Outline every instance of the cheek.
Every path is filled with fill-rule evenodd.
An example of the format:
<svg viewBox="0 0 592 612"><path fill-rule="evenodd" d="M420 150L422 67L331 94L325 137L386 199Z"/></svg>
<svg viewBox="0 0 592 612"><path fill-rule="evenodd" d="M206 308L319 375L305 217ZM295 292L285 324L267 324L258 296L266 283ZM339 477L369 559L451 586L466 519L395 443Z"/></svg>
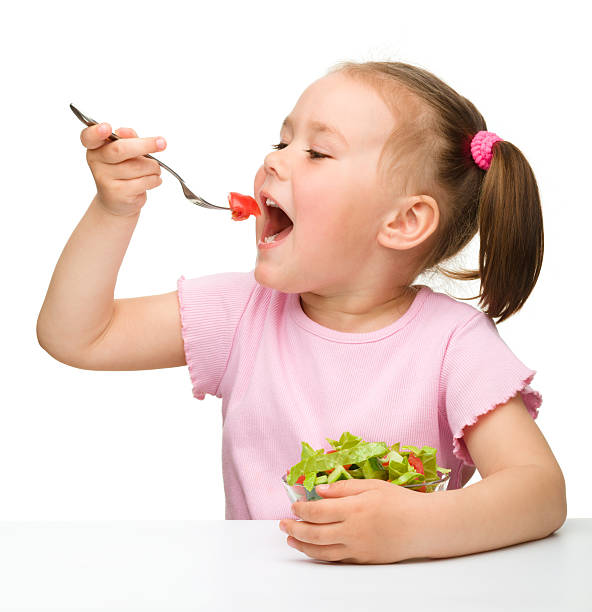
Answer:
<svg viewBox="0 0 592 612"><path fill-rule="evenodd" d="M334 191L322 193L319 189L318 191L310 193L301 200L304 204L299 209L302 229L309 235L313 236L320 241L330 238L332 242L340 241L348 238L359 222L357 213L353 209L345 194L341 195Z"/></svg>
<svg viewBox="0 0 592 612"><path fill-rule="evenodd" d="M334 190L328 189L326 182L320 182L317 184L311 181L306 181L304 186L294 191L294 196L298 204L298 213L297 224L302 226L309 233L315 233L321 236L328 232L333 232L335 228L334 217L340 205L339 199Z"/></svg>
<svg viewBox="0 0 592 612"><path fill-rule="evenodd" d="M343 263L359 261L365 258L374 243L372 228L368 226L368 220L354 204L349 205L345 202L333 202L331 208L319 205L311 206L300 227L297 236L306 246L309 253L325 257L329 261L339 261Z"/></svg>
<svg viewBox="0 0 592 612"><path fill-rule="evenodd" d="M318 178L308 175L306 179L298 181L294 196L298 204L298 214L296 225L297 232L309 246L311 241L315 243L315 249L328 250L341 257L349 258L364 252L373 241L373 228L375 224L369 214L368 207L373 196L369 193L364 180L357 180L347 173L353 172L349 166L328 178L324 175Z"/></svg>

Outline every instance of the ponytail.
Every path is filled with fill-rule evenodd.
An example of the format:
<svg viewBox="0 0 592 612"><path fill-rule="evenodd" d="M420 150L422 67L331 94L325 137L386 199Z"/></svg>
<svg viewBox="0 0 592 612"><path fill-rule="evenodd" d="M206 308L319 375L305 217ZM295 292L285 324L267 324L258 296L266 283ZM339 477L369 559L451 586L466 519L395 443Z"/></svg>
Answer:
<svg viewBox="0 0 592 612"><path fill-rule="evenodd" d="M499 317L498 324L516 313L523 305L535 286L542 266L544 247L543 219L537 183L531 168L521 151L510 142L500 141L493 144L491 166L485 171L478 198L478 222L480 238L479 261L479 270L458 272L444 270L445 275L461 280L481 279L481 285L479 305L491 319Z"/></svg>

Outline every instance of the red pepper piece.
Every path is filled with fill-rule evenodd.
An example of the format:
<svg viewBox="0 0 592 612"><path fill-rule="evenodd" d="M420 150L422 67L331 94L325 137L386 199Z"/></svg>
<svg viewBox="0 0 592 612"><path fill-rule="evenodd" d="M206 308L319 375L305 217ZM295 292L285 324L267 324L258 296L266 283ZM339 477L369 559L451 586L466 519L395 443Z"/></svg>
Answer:
<svg viewBox="0 0 592 612"><path fill-rule="evenodd" d="M300 476L296 482L296 484L302 484L304 480L305 477L304 474ZM288 468L287 475L289 475L290 471Z"/></svg>
<svg viewBox="0 0 592 612"><path fill-rule="evenodd" d="M424 469L423 464L420 458L416 456L412 451L408 458L409 462L415 470L419 473L424 474ZM426 492L426 488L425 485L415 489L416 491L421 492Z"/></svg>
<svg viewBox="0 0 592 612"><path fill-rule="evenodd" d="M257 201L250 196L241 194L236 192L230 192L227 197L232 213L232 220L239 221L247 219L252 214L258 217L261 213Z"/></svg>

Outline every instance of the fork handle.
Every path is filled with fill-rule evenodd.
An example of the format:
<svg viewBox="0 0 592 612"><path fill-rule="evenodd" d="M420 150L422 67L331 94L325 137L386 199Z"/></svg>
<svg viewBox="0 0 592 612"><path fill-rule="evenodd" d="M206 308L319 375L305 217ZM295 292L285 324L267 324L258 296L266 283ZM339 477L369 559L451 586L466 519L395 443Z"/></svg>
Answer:
<svg viewBox="0 0 592 612"><path fill-rule="evenodd" d="M146 153L145 157L147 157L156 161L163 168L169 172L173 175L180 181L183 183L185 183L184 181L178 174L165 164L151 155Z"/></svg>

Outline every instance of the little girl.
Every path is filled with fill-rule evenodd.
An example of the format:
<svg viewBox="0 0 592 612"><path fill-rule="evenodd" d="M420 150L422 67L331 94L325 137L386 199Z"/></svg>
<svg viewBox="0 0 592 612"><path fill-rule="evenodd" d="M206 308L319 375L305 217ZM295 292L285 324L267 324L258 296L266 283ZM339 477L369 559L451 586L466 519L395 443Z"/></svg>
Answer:
<svg viewBox="0 0 592 612"><path fill-rule="evenodd" d="M473 104L431 73L408 64L388 62L342 62L307 88L283 124L279 142L255 175L254 194L262 213L256 220L257 262L253 271L220 273L178 281L177 292L130 299L113 299L118 271L149 190L161 184L159 164L143 156L165 148L162 138L138 138L133 129L119 128L119 141L105 140L112 130L108 123L89 127L80 134L98 191L58 260L37 324L40 345L58 361L90 370L137 370L187 365L196 399L209 394L223 399L223 469L227 519L279 519L288 543L312 558L359 563L390 563L409 558L457 556L545 537L559 528L566 519L565 483L561 469L535 421L542 398L529 384L536 372L526 367L503 342L495 326L520 310L536 284L543 257L543 221L537 185L530 166L516 146L487 131L485 120ZM319 449L346 431L367 440L436 447L439 466L451 468L448 490L425 494L373 478L332 482L319 501L290 503L280 479L300 458L302 440ZM480 279L480 309L412 281L428 269L460 280ZM479 270L454 272L440 265L463 249L480 232ZM477 467L483 479L463 489Z"/></svg>

